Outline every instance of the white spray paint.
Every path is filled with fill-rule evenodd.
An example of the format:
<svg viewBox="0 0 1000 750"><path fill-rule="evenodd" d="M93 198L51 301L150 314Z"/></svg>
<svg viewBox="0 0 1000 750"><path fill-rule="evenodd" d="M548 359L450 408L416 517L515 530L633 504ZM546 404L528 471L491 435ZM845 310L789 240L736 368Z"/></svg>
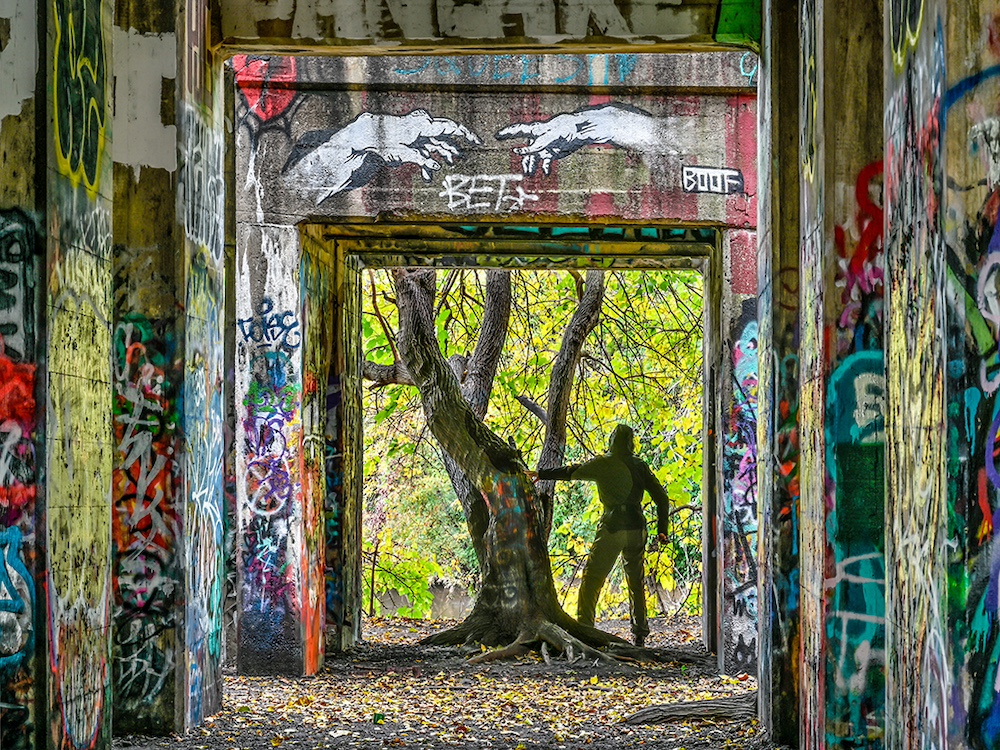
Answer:
<svg viewBox="0 0 1000 750"><path fill-rule="evenodd" d="M37 13L35 0L0 0L0 19L7 19L10 23L10 39L0 52L0 120L10 115L17 115L21 113L24 102L34 96L38 59L36 32L36 19Z"/></svg>
<svg viewBox="0 0 1000 750"><path fill-rule="evenodd" d="M164 80L171 81L176 79L177 57L176 37L174 33L142 34L132 29L125 30L114 26L112 35L115 76L115 114L113 124L115 162L132 166L137 180L141 167L163 168L171 172L177 170L177 138L175 125L163 123L161 115L161 93Z"/></svg>

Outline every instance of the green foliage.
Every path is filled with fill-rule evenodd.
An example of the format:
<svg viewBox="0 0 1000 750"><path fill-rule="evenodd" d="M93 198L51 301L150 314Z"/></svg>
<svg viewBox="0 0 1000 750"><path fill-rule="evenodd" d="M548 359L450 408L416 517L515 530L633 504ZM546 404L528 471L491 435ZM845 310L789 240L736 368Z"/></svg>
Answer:
<svg viewBox="0 0 1000 750"><path fill-rule="evenodd" d="M363 586L364 601L368 603L369 616L380 614L382 608L378 596L393 590L406 597L411 606L399 608L397 614L404 617L424 618L429 616L433 599L430 587L431 580L443 572L433 556L429 557L418 548L399 545L392 537L392 530L386 527L374 539L364 538L362 546L362 563L364 567Z"/></svg>
<svg viewBox="0 0 1000 750"><path fill-rule="evenodd" d="M702 448L702 278L697 271L607 271L604 303L598 326L589 336L577 372L567 424L566 463L582 461L607 449L607 437L617 421L630 423L639 437L639 455L651 465L677 507L667 545L647 557L649 580L659 594L648 599L656 611L688 593L688 602L701 603L692 591L700 579ZM443 574L474 586L478 570L461 510L424 421L416 389L404 385L365 390L365 495L380 498L391 511L393 549L418 550L435 558ZM543 425L518 399L530 399L545 409L549 377L567 323L577 307L581 275L565 271L512 273L513 306L505 350L496 376L487 423L494 432L515 442L533 467L545 435ZM575 613L575 593L601 510L592 484L559 482L549 551L565 607ZM457 269L439 273L435 320L439 343L445 357L472 354L481 326L486 271ZM364 357L381 364L392 363L398 325L388 272L370 272L361 329ZM620 564L612 573L600 604L609 613L628 611ZM655 538L655 512L649 508L651 539Z"/></svg>

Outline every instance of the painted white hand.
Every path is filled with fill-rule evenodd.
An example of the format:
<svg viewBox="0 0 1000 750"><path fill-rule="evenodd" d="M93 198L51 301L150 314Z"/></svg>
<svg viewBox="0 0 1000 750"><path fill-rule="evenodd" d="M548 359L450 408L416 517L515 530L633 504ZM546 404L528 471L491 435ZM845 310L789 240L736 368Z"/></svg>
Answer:
<svg viewBox="0 0 1000 750"><path fill-rule="evenodd" d="M450 164L463 155L462 142L481 145L479 137L463 125L447 118L435 118L422 109L404 115L362 114L338 131L311 131L300 138L283 169L287 180L294 180L301 189L315 192L317 205L330 196L367 185L382 168L413 164L419 167L424 180L430 181L434 172L441 169L440 159Z"/></svg>
<svg viewBox="0 0 1000 750"><path fill-rule="evenodd" d="M609 144L621 147L643 149L652 145L651 137L656 121L652 116L640 110L622 105L607 105L599 107L588 107L572 113L560 114L548 120L516 124L501 129L496 135L498 140L529 139L528 145L514 148L512 152L522 157L522 170L525 175L533 175L540 164L544 174L549 175L553 161L561 159L588 145Z"/></svg>
<svg viewBox="0 0 1000 750"><path fill-rule="evenodd" d="M403 116L383 115L363 115L357 119L356 135L359 140L354 143L367 143L365 150L379 157L392 167L407 163L418 165L424 179L430 182L433 172L440 170L438 158L443 159L449 164L453 164L455 159L464 155L458 144L463 140L479 146L482 142L477 135L464 126L447 118L435 118L422 109Z"/></svg>

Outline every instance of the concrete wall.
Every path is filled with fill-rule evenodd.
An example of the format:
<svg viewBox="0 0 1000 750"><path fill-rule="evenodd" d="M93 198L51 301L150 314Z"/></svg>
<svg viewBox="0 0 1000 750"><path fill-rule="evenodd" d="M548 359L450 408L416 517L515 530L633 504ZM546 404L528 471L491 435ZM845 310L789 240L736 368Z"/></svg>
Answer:
<svg viewBox="0 0 1000 750"><path fill-rule="evenodd" d="M304 3L225 0L221 5L221 26L225 44L242 51L255 48L273 51L325 51L339 46L372 47L368 52L384 52L386 48L402 46L429 48L488 42L510 46L538 45L615 45L632 41L716 45L720 43L752 45L759 40L760 5L753 0L681 0L665 5L645 0L612 3L605 0L578 0L562 4L549 0L518 0L514 2L484 2L473 7L454 0L441 0L404 3L393 0L366 0L358 5L338 0Z"/></svg>
<svg viewBox="0 0 1000 750"><path fill-rule="evenodd" d="M755 101L748 84L754 70L739 52L710 57L714 64L681 66L649 55L573 56L562 58L484 56L458 59L400 58L393 59L233 58L240 98L238 174L246 188L238 208L240 222L293 224L308 217L486 218L553 217L584 220L657 217L672 222L706 222L744 228L755 225ZM349 91L346 84L380 80L391 89ZM613 96L585 93L592 84L622 89ZM475 86L475 91L441 91L441 84ZM531 86L551 86L566 93L530 92ZM669 95L672 87L686 87L689 93ZM431 86L430 90L409 90L410 85Z"/></svg>

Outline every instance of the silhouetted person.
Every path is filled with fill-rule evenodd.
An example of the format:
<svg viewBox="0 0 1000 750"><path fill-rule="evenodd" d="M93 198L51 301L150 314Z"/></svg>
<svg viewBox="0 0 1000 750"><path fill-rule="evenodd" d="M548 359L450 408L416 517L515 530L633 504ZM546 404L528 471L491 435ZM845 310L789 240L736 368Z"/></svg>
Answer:
<svg viewBox="0 0 1000 750"><path fill-rule="evenodd" d="M658 538L662 543L667 538L669 500L667 494L646 463L634 455L634 432L628 425L618 424L612 433L608 453L594 458L582 464L538 471L539 479L594 481L597 485L599 498L605 510L598 524L595 539L586 563L580 588L577 619L582 624L594 626L597 599L604 583L618 556L622 554L629 591L632 630L636 646L642 646L649 631L646 613L644 589L644 554L647 538L646 521L642 508L643 493L647 491L656 505Z"/></svg>

